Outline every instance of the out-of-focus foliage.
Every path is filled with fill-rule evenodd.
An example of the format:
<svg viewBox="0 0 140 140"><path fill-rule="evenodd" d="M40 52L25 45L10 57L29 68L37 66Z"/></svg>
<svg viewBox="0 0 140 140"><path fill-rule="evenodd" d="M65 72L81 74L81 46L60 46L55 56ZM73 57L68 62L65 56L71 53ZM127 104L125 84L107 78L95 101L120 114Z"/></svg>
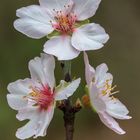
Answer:
<svg viewBox="0 0 140 140"><path fill-rule="evenodd" d="M114 82L118 85L118 89L120 92L117 96L127 105L130 111L130 115L132 115L134 119L127 121L120 121L120 125L128 132L123 136L119 136L110 130L105 127L100 121L97 115L93 113L90 109L84 109L79 113L77 115L75 126L75 140L103 140L101 139L109 140L130 140L134 139L138 140L140 136L139 129L140 131L140 113L139 109L140 105L140 85L140 31L140 0L103 0L97 12L96 16L91 20L102 25L110 35L110 39L104 48L98 51L90 52L90 63L95 66L99 64L104 62L108 64L110 71L114 76ZM15 11L19 8L37 2L37 0L10 0L12 1L1 0L0 7L0 140L14 140L16 139L15 135L16 129L22 126L25 122L20 122L15 119L16 112L10 109L7 104L6 97L7 92L6 88L8 83L16 80L22 78L29 77L28 67L27 65L29 60L40 54L46 39L36 40L30 39L18 32L13 28L13 22L15 18ZM62 114L59 110L56 110L54 119L53 120L48 131L48 134L46 138L40 138L40 140L46 139L51 140L64 140L64 132ZM84 92L84 69L82 53L79 58L73 61L72 70L72 75L78 77L82 75L82 82L81 86L75 95L74 100L75 101L77 96L81 96ZM63 75L60 67L58 61L57 63L56 78L59 80Z"/></svg>

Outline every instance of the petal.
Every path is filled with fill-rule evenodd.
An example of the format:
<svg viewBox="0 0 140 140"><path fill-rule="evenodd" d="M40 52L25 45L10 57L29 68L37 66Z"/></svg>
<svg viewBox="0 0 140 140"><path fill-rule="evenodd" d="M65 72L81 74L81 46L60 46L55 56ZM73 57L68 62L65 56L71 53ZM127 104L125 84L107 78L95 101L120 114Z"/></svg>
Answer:
<svg viewBox="0 0 140 140"><path fill-rule="evenodd" d="M26 105L27 107L28 101L24 99L24 97L20 95L8 94L7 97L8 104L11 108L15 110L19 110L25 107Z"/></svg>
<svg viewBox="0 0 140 140"><path fill-rule="evenodd" d="M73 10L75 14L76 14L79 21L82 20L88 19L89 18L95 15L96 11L98 8L101 1L102 0L73 0L74 2L74 10Z"/></svg>
<svg viewBox="0 0 140 140"><path fill-rule="evenodd" d="M30 85L32 85L32 80L27 78L27 79L22 80L18 80L9 84L7 88L9 92L13 94L20 95L24 96L31 92Z"/></svg>
<svg viewBox="0 0 140 140"><path fill-rule="evenodd" d="M105 103L99 95L100 95L100 91L99 90L95 85L91 84L89 88L89 92L90 102L93 108L98 112L105 111L106 109L106 104Z"/></svg>
<svg viewBox="0 0 140 140"><path fill-rule="evenodd" d="M38 112L37 111L39 108L39 106L27 106L19 110L17 115L16 116L16 117L19 121L23 121L27 119L31 120L33 116L39 115L37 114Z"/></svg>
<svg viewBox="0 0 140 140"><path fill-rule="evenodd" d="M85 76L87 84L89 85L92 81L95 75L95 71L93 67L89 64L89 60L86 52L84 52L84 56L85 70Z"/></svg>
<svg viewBox="0 0 140 140"><path fill-rule="evenodd" d="M32 60L30 60L29 64L29 68L31 76L31 77L34 81L38 81L39 83L43 83L45 85L47 83L45 74L43 70L44 69L42 63L42 61L40 57L36 57Z"/></svg>
<svg viewBox="0 0 140 140"><path fill-rule="evenodd" d="M108 72L108 66L104 63L100 64L100 65L96 67L95 77L95 81L98 86L99 87L103 87L106 83L107 79L108 80L108 84L111 85L113 81L113 77L112 74L106 72Z"/></svg>
<svg viewBox="0 0 140 140"><path fill-rule="evenodd" d="M31 92L30 86L32 83L33 82L29 79L24 79L26 80L19 80L15 82L9 84L8 87L8 91L11 93L7 95L7 100L10 107L15 110L18 110L25 107L26 105L27 107L27 102L28 104L27 99L26 101L24 97L27 95L27 94Z"/></svg>
<svg viewBox="0 0 140 140"><path fill-rule="evenodd" d="M72 36L72 44L74 47L75 48L80 51L92 50L96 50L102 48L107 41L108 41L109 37L108 35L103 28L99 25L94 23L89 23L91 24L87 24L80 27L76 29Z"/></svg>
<svg viewBox="0 0 140 140"><path fill-rule="evenodd" d="M55 65L55 61L53 57L54 56L52 56L45 54L41 54L41 57L37 57L30 61L29 64L29 68L31 75L32 79L36 81L38 81L45 85L47 84L52 88L53 88L55 84L54 71Z"/></svg>
<svg viewBox="0 0 140 140"><path fill-rule="evenodd" d="M55 8L55 11L61 11L65 10L67 5L69 5L73 4L72 0L39 0L40 5L48 10L48 12L52 13L52 11L53 13Z"/></svg>
<svg viewBox="0 0 140 140"><path fill-rule="evenodd" d="M33 134L34 136L36 132L35 128L36 130L36 119L37 121L36 117L32 117L34 118L30 121L24 126L18 129L16 133L16 137L19 139L23 139L21 140L27 139L33 136Z"/></svg>
<svg viewBox="0 0 140 140"><path fill-rule="evenodd" d="M107 109L108 110L106 110L108 114L117 119L131 119L131 117L127 115L129 112L125 105L121 103L118 99L113 99L115 100L111 100L107 102L106 101Z"/></svg>
<svg viewBox="0 0 140 140"><path fill-rule="evenodd" d="M38 122L41 112L39 113L38 109L34 107L28 107L21 109L18 113L16 117L17 117L18 120L22 121L27 119L30 120L26 125L18 129L16 133L16 137L20 139L26 139L31 137L36 134L36 131L38 127Z"/></svg>
<svg viewBox="0 0 140 140"><path fill-rule="evenodd" d="M46 134L47 129L52 119L54 112L54 106L52 106L47 110L42 110L41 112L38 110L31 110L31 111L30 113L28 109L27 111L28 111L26 115L23 114L23 118L25 117L30 118L30 121L24 126L18 129L16 133L17 138L22 139L26 139L32 137L33 135L35 139L36 138L39 136L45 136Z"/></svg>
<svg viewBox="0 0 140 140"><path fill-rule="evenodd" d="M115 132L121 135L126 133L125 132L125 131L121 129L118 123L111 117L106 113L104 112L100 113L99 112L99 116L101 120L107 127L111 129Z"/></svg>
<svg viewBox="0 0 140 140"><path fill-rule="evenodd" d="M99 76L101 77L103 76L107 73L108 69L108 66L104 63L100 64L100 65L96 67L96 76L100 77Z"/></svg>
<svg viewBox="0 0 140 140"><path fill-rule="evenodd" d="M44 68L43 69L46 76L47 82L51 88L54 88L55 86L55 79L54 75L55 65L55 60L53 56L42 53L41 55L42 63L42 64Z"/></svg>
<svg viewBox="0 0 140 140"><path fill-rule="evenodd" d="M40 6L36 5L30 5L32 6L24 7L22 8L17 10L17 16L20 17L20 18L15 21L14 24L15 29L29 37L37 39L41 38L47 35L53 31L52 24L51 26L50 20L52 20L45 12Z"/></svg>
<svg viewBox="0 0 140 140"><path fill-rule="evenodd" d="M37 132L37 133L34 138L37 138L39 136L45 136L47 134L47 130L52 119L54 114L54 107L56 106L53 105L52 106L51 105L47 111L46 113L45 111L43 115L42 113L42 121L38 122L40 123L40 126Z"/></svg>
<svg viewBox="0 0 140 140"><path fill-rule="evenodd" d="M59 90L56 91L55 100L62 100L66 99L71 96L73 95L73 94L79 86L81 79L80 78L73 81L66 86L64 85L67 84L65 81L61 81L61 84L59 85L61 85L59 89Z"/></svg>
<svg viewBox="0 0 140 140"><path fill-rule="evenodd" d="M53 38L49 40L48 40L44 46L44 51L45 53L53 55L57 57L59 61L60 60L70 60L76 58L79 54L80 52L76 50L76 49L72 47L71 42L71 37L69 36L58 36Z"/></svg>

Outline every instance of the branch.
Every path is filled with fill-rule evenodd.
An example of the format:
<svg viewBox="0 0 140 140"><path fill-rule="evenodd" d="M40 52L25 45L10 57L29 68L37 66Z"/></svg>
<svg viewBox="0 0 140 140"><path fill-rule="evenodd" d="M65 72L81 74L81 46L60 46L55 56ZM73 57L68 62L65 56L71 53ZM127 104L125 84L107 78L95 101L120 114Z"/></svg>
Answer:
<svg viewBox="0 0 140 140"><path fill-rule="evenodd" d="M77 105L73 106L71 102L70 98L66 100L65 100L60 104L58 108L63 111L64 115L63 117L64 119L64 123L66 134L66 140L73 140L74 129L75 113L80 111L81 107L81 105ZM64 63L61 63L61 66L64 72L64 78L66 82L71 82L71 62L69 61L64 61Z"/></svg>

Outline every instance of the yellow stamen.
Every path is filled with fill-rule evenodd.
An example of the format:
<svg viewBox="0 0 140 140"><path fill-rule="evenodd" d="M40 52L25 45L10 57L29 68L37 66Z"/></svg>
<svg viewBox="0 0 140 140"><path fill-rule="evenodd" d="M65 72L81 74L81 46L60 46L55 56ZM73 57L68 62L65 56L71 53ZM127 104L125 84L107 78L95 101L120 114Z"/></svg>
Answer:
<svg viewBox="0 0 140 140"><path fill-rule="evenodd" d="M33 97L39 96L38 95L38 93L37 93L33 91L33 93L32 91L29 95Z"/></svg>
<svg viewBox="0 0 140 140"><path fill-rule="evenodd" d="M112 86L113 85L109 84L110 80L111 80L113 79L110 79L106 80L106 81L104 86L105 90L102 90L102 94L105 95L107 94L112 95L118 93L120 91L117 91L111 92L118 86L116 85L112 87Z"/></svg>

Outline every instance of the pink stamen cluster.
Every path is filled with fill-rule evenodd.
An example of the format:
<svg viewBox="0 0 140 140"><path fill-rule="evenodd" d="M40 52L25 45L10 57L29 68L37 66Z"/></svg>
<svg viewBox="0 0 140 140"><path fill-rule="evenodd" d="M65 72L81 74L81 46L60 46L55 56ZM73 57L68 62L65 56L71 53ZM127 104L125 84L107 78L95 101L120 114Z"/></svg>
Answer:
<svg viewBox="0 0 140 140"><path fill-rule="evenodd" d="M31 94L30 92L30 97L29 98L36 102L36 105L39 105L41 110L44 109L48 109L48 105L49 107L51 103L52 104L54 100L54 93L53 92L47 84L46 86L42 86L42 88L36 88L38 87L33 88L33 92Z"/></svg>
<svg viewBox="0 0 140 140"><path fill-rule="evenodd" d="M56 23L52 23L53 28L56 28L54 29L64 34L69 34L73 32L75 27L74 26L77 19L77 16L73 13L69 13L67 14L61 11L57 11L54 9L55 14L56 12L56 18L55 16Z"/></svg>

